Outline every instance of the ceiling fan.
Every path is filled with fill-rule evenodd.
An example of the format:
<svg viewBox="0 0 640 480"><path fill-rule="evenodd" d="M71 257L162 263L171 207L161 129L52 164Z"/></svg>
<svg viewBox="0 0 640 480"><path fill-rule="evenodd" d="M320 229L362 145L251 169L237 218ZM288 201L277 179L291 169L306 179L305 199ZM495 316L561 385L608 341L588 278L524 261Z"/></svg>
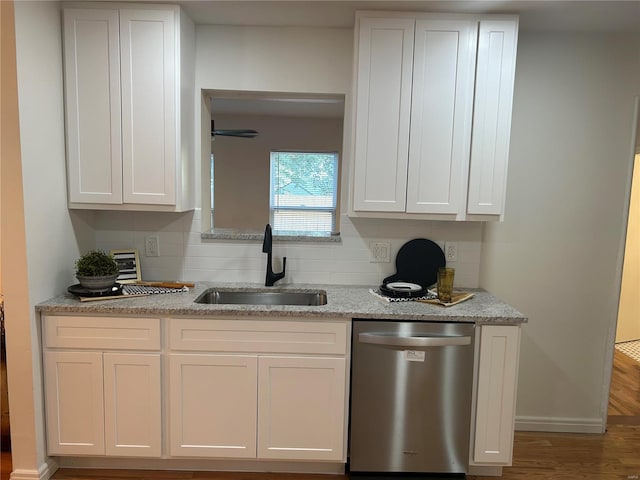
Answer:
<svg viewBox="0 0 640 480"><path fill-rule="evenodd" d="M238 129L230 130L216 130L214 125L214 121L212 118L211 123L211 135L212 139L216 136L225 136L245 138L255 138L259 133L255 130L246 129L236 130Z"/></svg>

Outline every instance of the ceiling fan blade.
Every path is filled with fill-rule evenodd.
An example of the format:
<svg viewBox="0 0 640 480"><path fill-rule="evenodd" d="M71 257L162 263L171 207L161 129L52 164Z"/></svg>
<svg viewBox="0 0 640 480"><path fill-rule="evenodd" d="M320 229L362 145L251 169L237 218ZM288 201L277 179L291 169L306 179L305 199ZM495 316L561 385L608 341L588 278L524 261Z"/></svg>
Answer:
<svg viewBox="0 0 640 480"><path fill-rule="evenodd" d="M254 130L213 130L213 136L229 136L233 137L252 138L256 137L258 134L258 132Z"/></svg>
<svg viewBox="0 0 640 480"><path fill-rule="evenodd" d="M214 125L214 121L212 118L211 123L211 134L212 138L216 136L227 136L245 138L252 138L256 137L259 133L255 130L245 129L236 130L238 129L230 130L216 130Z"/></svg>

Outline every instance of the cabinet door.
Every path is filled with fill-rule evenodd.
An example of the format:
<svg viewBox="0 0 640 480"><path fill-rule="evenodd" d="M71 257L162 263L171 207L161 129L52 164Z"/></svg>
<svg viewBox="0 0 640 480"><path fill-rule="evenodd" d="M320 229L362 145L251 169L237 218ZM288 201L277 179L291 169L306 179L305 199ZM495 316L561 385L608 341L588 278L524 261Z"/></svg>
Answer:
<svg viewBox="0 0 640 480"><path fill-rule="evenodd" d="M407 164L408 160L412 65L413 58L414 20L398 18L361 18L359 22L355 132L355 158L353 188L353 208L357 211L405 212L406 202Z"/></svg>
<svg viewBox="0 0 640 480"><path fill-rule="evenodd" d="M436 18L416 21L416 25L411 112L411 120L406 212L414 213L455 214L464 211L466 200L466 180L470 146L476 47L477 21L469 19L451 19Z"/></svg>
<svg viewBox="0 0 640 480"><path fill-rule="evenodd" d="M472 214L493 214L498 215L504 213L504 205L509 147L518 23L516 18L481 20L479 30L474 115L467 213Z"/></svg>
<svg viewBox="0 0 640 480"><path fill-rule="evenodd" d="M122 100L123 184L125 203L158 204L176 204L176 154L177 131L176 90L178 69L176 63L177 45L175 12L171 10L122 9L120 13Z"/></svg>
<svg viewBox="0 0 640 480"><path fill-rule="evenodd" d="M64 58L68 178L69 202L117 204L122 203L122 172L120 70L118 11L97 9L65 9L63 13L64 29Z"/></svg>
<svg viewBox="0 0 640 480"><path fill-rule="evenodd" d="M345 396L346 359L340 358L287 357L259 357L258 434L258 457L273 459L328 460L344 461Z"/></svg>
<svg viewBox="0 0 640 480"><path fill-rule="evenodd" d="M45 351L44 359L48 455L78 454L87 455L105 455L104 431L103 380L102 353L98 352L67 352Z"/></svg>
<svg viewBox="0 0 640 480"><path fill-rule="evenodd" d="M512 458L518 364L520 335L520 326L482 326L480 333L480 344L478 370L475 442L473 460L479 464L487 464L510 465Z"/></svg>
<svg viewBox="0 0 640 480"><path fill-rule="evenodd" d="M129 456L160 457L162 436L161 431L161 399L160 354L153 354L104 353L105 430L106 455Z"/></svg>
<svg viewBox="0 0 640 480"><path fill-rule="evenodd" d="M257 356L170 354L170 456L233 457L256 457L256 447Z"/></svg>

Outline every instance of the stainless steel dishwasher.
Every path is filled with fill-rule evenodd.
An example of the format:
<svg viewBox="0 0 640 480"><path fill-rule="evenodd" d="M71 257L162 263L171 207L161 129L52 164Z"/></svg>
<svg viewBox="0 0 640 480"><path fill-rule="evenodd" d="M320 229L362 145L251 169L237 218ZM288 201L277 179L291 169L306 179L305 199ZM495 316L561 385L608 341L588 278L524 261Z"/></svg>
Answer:
<svg viewBox="0 0 640 480"><path fill-rule="evenodd" d="M468 468L474 347L474 324L465 323L407 322L355 320L353 324L349 456L349 472L426 473L452 473L465 474Z"/></svg>

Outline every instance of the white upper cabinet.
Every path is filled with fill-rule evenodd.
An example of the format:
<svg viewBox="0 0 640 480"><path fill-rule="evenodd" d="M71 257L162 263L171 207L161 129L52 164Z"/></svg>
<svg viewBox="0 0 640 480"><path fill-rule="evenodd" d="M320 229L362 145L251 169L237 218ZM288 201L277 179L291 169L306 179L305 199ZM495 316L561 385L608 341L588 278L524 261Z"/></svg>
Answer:
<svg viewBox="0 0 640 480"><path fill-rule="evenodd" d="M64 44L66 120L69 203L71 208L183 211L194 208L193 183L193 89L193 25L177 6L131 5L118 9L104 9L84 5L64 10Z"/></svg>
<svg viewBox="0 0 640 480"><path fill-rule="evenodd" d="M509 147L514 78L517 37L517 23L512 19L491 19L480 21L479 27L476 75L476 90L474 110L473 133L469 179L469 189L467 213L472 214L488 214L499 215L504 213L504 205Z"/></svg>
<svg viewBox="0 0 640 480"><path fill-rule="evenodd" d="M358 80L358 94L356 99L357 127L355 133L355 146L354 207L357 210L395 212L404 211L406 203L407 158L409 149L409 126L411 102L411 84L414 36L414 21L410 19L382 18L363 18L360 22L359 37L360 53L357 60Z"/></svg>
<svg viewBox="0 0 640 480"><path fill-rule="evenodd" d="M66 120L69 200L72 202L116 204L122 203L122 165L120 77L119 25L117 10L87 10L69 9L64 11L65 79Z"/></svg>
<svg viewBox="0 0 640 480"><path fill-rule="evenodd" d="M176 145L178 128L176 106L176 84L177 80L175 59L176 34L174 12L168 11L123 10L120 14L122 103L123 107L122 126L123 156L123 202L128 203L159 204L174 204L176 197Z"/></svg>
<svg viewBox="0 0 640 480"><path fill-rule="evenodd" d="M407 213L434 213L457 214L464 201L463 192L468 165L473 94L473 75L476 47L476 26L474 21L467 19L429 19L416 21L415 51L413 77L410 140L407 188Z"/></svg>
<svg viewBox="0 0 640 480"><path fill-rule="evenodd" d="M351 214L357 216L462 220L497 218L503 214L514 77L518 19L513 16L491 16L380 12L359 12L356 21L356 48L354 134L354 159Z"/></svg>

